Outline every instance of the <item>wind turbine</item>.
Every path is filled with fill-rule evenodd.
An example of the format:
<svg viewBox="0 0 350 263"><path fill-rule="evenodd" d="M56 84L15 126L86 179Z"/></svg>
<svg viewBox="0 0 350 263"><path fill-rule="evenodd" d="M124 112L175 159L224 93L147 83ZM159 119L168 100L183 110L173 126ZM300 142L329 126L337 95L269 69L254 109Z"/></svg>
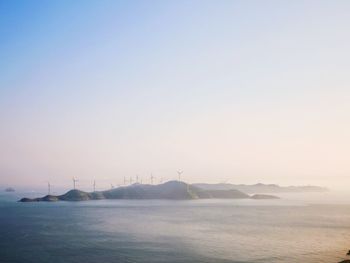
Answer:
<svg viewBox="0 0 350 263"><path fill-rule="evenodd" d="M130 178L130 185L131 185L133 181L131 175Z"/></svg>
<svg viewBox="0 0 350 263"><path fill-rule="evenodd" d="M153 181L154 177L152 173L151 174L151 178L150 176L151 180L151 184L153 185Z"/></svg>
<svg viewBox="0 0 350 263"><path fill-rule="evenodd" d="M126 177L124 175L124 185L126 185Z"/></svg>
<svg viewBox="0 0 350 263"><path fill-rule="evenodd" d="M76 189L76 182L78 182L78 180L73 177L72 179L73 181L73 189Z"/></svg>
<svg viewBox="0 0 350 263"><path fill-rule="evenodd" d="M51 191L51 185L49 181L48 183L48 195L50 195Z"/></svg>
<svg viewBox="0 0 350 263"><path fill-rule="evenodd" d="M136 183L140 182L139 181L139 177L140 176L136 175Z"/></svg>
<svg viewBox="0 0 350 263"><path fill-rule="evenodd" d="M93 192L97 191L96 190L96 181L94 179L93 184Z"/></svg>
<svg viewBox="0 0 350 263"><path fill-rule="evenodd" d="M178 175L178 180L181 181L181 174L184 172L181 170L179 170L177 171Z"/></svg>

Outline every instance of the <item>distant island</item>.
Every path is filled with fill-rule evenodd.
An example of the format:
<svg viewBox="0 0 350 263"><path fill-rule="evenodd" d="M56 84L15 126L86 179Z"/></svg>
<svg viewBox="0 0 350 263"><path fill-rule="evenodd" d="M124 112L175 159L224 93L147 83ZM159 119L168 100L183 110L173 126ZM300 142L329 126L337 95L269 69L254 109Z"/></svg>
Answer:
<svg viewBox="0 0 350 263"><path fill-rule="evenodd" d="M323 187L315 186L280 186L276 184L264 184L260 183L251 185L241 184L231 184L227 183L211 184L199 183L197 184L193 184L193 186L198 187L202 189L209 190L226 190L235 189L243 192L248 194L259 193L291 193L314 192L325 192L329 190Z"/></svg>
<svg viewBox="0 0 350 263"><path fill-rule="evenodd" d="M69 191L62 195L47 195L43 197L35 198L22 198L19 202L36 202L45 201L49 202L58 201L85 201L90 200L113 199L165 199L180 200L203 199L211 199L215 198L224 199L278 199L277 196L259 194L257 195L250 195L235 189L215 190L217 189L210 190L178 181L170 181L165 183L157 185L139 184L138 183L128 186L119 187L114 189L104 191L86 192L75 189Z"/></svg>
<svg viewBox="0 0 350 263"><path fill-rule="evenodd" d="M15 192L15 189L11 187L9 187L5 189L5 192Z"/></svg>

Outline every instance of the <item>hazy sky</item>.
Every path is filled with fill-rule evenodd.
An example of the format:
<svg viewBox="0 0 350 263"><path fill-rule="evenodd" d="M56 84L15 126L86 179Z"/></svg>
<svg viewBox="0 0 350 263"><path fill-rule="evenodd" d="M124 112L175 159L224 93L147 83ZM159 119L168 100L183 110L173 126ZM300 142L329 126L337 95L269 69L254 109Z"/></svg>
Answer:
<svg viewBox="0 0 350 263"><path fill-rule="evenodd" d="M0 185L39 187L48 181L57 186L70 186L72 176L78 177L81 188L89 188L94 178L101 188L122 182L124 176L138 176L148 183L151 171L156 178L176 179L176 169L184 170L183 179L188 182L209 182L302 184L337 185L350 186L350 1L344 1L83 1L0 1Z"/></svg>

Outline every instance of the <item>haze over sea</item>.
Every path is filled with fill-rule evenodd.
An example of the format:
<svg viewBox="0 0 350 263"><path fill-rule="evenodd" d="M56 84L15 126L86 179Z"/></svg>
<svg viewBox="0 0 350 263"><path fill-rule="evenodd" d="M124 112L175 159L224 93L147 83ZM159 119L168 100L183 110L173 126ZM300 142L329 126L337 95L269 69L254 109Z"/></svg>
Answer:
<svg viewBox="0 0 350 263"><path fill-rule="evenodd" d="M346 253L350 248L350 58L350 1L342 0L166 0L0 0L0 263L254 263L336 263L346 258ZM162 183L171 180L182 180L189 184L210 183L301 185L315 185L348 191L345 195L334 192L311 194L284 194L277 200L216 200L105 200L77 202L16 202L23 197L41 197L47 193L64 194L66 187L87 191L109 189L118 185ZM170 188L161 188L161 192L126 191L126 195L153 197L158 193L182 198ZM94 195L73 191L73 196L81 199L119 197L115 192L109 195ZM183 191L188 198L196 197L188 186L182 184ZM215 197L235 195L231 193L215 192ZM15 187L16 193L4 193L6 187ZM41 187L45 192L28 192Z"/></svg>
<svg viewBox="0 0 350 263"><path fill-rule="evenodd" d="M109 200L78 202L32 203L19 203L14 201L29 193L2 193L0 199L0 258L3 263L31 262L35 263L46 262L172 262L293 262L337 262L341 260L350 245L350 204L342 201L332 193L298 194L282 194L280 200L202 200L180 201L154 200Z"/></svg>

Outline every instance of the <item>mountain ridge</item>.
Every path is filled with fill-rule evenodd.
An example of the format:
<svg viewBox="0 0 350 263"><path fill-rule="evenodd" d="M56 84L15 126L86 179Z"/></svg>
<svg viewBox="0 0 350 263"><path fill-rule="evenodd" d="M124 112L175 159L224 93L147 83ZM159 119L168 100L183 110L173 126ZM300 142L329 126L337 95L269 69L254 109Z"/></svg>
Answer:
<svg viewBox="0 0 350 263"><path fill-rule="evenodd" d="M235 189L242 192L249 194L257 193L261 194L266 193L291 193L314 192L325 192L329 190L324 187L308 185L306 186L280 186L276 184L267 184L259 183L250 185L242 184L235 184L223 183L213 184L201 183L197 183L192 185L206 190L224 190Z"/></svg>

